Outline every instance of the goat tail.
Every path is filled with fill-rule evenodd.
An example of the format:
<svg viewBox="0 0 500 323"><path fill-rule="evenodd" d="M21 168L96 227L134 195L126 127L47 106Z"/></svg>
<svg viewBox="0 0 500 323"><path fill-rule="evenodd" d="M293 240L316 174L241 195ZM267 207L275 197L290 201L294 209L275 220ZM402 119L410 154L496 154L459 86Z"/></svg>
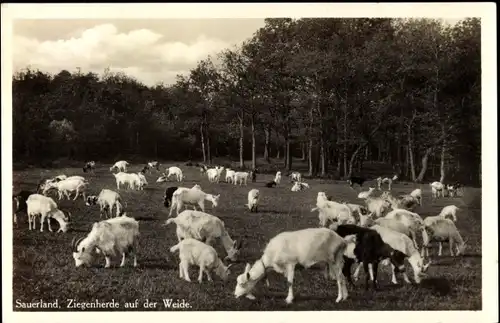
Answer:
<svg viewBox="0 0 500 323"><path fill-rule="evenodd" d="M180 243L179 243L175 245L170 248L170 252L173 253L177 251L178 249L179 251L180 245L179 247Z"/></svg>

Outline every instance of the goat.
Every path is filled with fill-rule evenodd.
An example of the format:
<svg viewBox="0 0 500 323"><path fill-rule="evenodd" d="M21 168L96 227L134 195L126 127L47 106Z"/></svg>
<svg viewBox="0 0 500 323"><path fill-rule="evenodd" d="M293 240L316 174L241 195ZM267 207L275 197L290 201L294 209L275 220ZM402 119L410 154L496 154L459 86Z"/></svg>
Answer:
<svg viewBox="0 0 500 323"><path fill-rule="evenodd" d="M177 181L180 182L184 179L182 170L178 167L174 166L167 168L167 172L163 175L167 180L170 176L174 175ZM156 181L159 182L159 179Z"/></svg>
<svg viewBox="0 0 500 323"><path fill-rule="evenodd" d="M357 262L362 262L366 274L365 289L368 289L368 279L372 280L373 288L377 290L377 275L379 262L384 259L389 258L391 262L399 272L404 272L404 262L405 256L402 252L395 250L384 242L378 232L370 229L361 227L354 225L339 225L335 228L335 232L344 238L349 235L356 235L355 246L353 253ZM349 282L352 284L351 272L352 258L350 260L345 262L343 270L344 276L346 276Z"/></svg>
<svg viewBox="0 0 500 323"><path fill-rule="evenodd" d="M297 181L295 181L291 189L292 192L295 192L304 190L310 188L308 184L303 182Z"/></svg>
<svg viewBox="0 0 500 323"><path fill-rule="evenodd" d="M205 210L204 203L205 199L211 202L213 207L217 207L220 195L216 195L208 194L199 189L193 187L192 189L179 189L174 192L172 198L172 204L169 213L169 217L172 214L174 206L176 207L176 214L178 215L182 207L186 204L194 205L198 205L203 213Z"/></svg>
<svg viewBox="0 0 500 323"><path fill-rule="evenodd" d="M228 168L227 167L226 172L225 181L228 183L233 183L234 179L235 171Z"/></svg>
<svg viewBox="0 0 500 323"><path fill-rule="evenodd" d="M160 169L160 163L157 161L151 161L147 163L147 165L149 169L153 168L157 170L159 173Z"/></svg>
<svg viewBox="0 0 500 323"><path fill-rule="evenodd" d="M411 237L416 247L418 246L416 239L416 231L421 232L424 246L428 240L427 232L425 231L425 227L423 219L417 214L404 209L394 209L385 216L385 219L394 219L401 222L403 224L408 228L409 237Z"/></svg>
<svg viewBox="0 0 500 323"><path fill-rule="evenodd" d="M248 172L236 172L234 176L234 184L235 186L238 182L241 186L243 182L247 185L247 182L249 174Z"/></svg>
<svg viewBox="0 0 500 323"><path fill-rule="evenodd" d="M179 242L184 239L190 238L202 241L211 246L217 238L219 238L227 253L227 256L223 259L227 260L236 261L242 245L242 240L237 241L232 239L226 229L223 221L217 217L206 213L194 210L185 210L176 217L166 220L164 226L167 226L172 223L176 223L176 234Z"/></svg>
<svg viewBox="0 0 500 323"><path fill-rule="evenodd" d="M291 179L291 182L301 182L302 177L301 173L295 171L293 172L289 175Z"/></svg>
<svg viewBox="0 0 500 323"><path fill-rule="evenodd" d="M127 172L127 166L130 164L126 161L122 160L121 161L117 161L115 164L110 167L110 168L111 173L114 169L116 169L120 172Z"/></svg>
<svg viewBox="0 0 500 323"><path fill-rule="evenodd" d="M439 247L438 256L442 256L442 243L448 241L449 243L450 255L454 257L453 247L455 246L457 251L455 257L463 253L466 247L466 243L462 238L460 234L453 221L449 219L445 219L441 218L433 221L430 225L426 226L429 236L428 243L435 241L439 242ZM427 243L422 250L422 256L425 252L428 257L429 255L429 246Z"/></svg>
<svg viewBox="0 0 500 323"><path fill-rule="evenodd" d="M383 198L379 197L374 198L372 197L368 197L365 201L367 208L370 213L373 213L376 218L378 218L382 216L386 211L388 211L391 205L390 202Z"/></svg>
<svg viewBox="0 0 500 323"><path fill-rule="evenodd" d="M88 161L90 162L86 162L83 168L83 172L91 171L89 172L94 173L94 170L96 165L95 161Z"/></svg>
<svg viewBox="0 0 500 323"><path fill-rule="evenodd" d="M81 193L84 201L86 198L86 190L89 183L80 177L69 177L63 180L55 182L50 182L46 184L43 190L44 195L50 190L55 188L58 192L58 197L61 201L63 194L69 201L71 192L75 192L75 196L72 200L76 200Z"/></svg>
<svg viewBox="0 0 500 323"><path fill-rule="evenodd" d="M260 193L258 189L253 189L249 191L248 196L248 203L246 206L249 208L250 212L258 212L257 210L259 198L260 198Z"/></svg>
<svg viewBox="0 0 500 323"><path fill-rule="evenodd" d="M121 254L122 258L120 267L125 266L125 259L126 255L133 255L134 259L133 267L137 267L137 249L139 233L139 222L132 217L128 217L126 213L119 217L109 219L94 223L90 232L85 238L80 238L74 237L71 244L76 267L83 265L90 265L93 258L94 252L101 253L105 256L105 268L111 267L111 258Z"/></svg>
<svg viewBox="0 0 500 323"><path fill-rule="evenodd" d="M441 197L444 197L444 185L440 182L434 182L430 184L433 198L438 198L441 193Z"/></svg>
<svg viewBox="0 0 500 323"><path fill-rule="evenodd" d="M117 192L107 189L102 189L98 196L87 196L86 206L90 206L98 204L100 207L100 219L105 212L107 218L112 217L113 208L117 207L116 208L116 215L117 217L121 215L123 211L123 206L121 202L121 196Z"/></svg>
<svg viewBox="0 0 500 323"><path fill-rule="evenodd" d="M43 232L43 225L46 218L47 218L48 228L50 232L54 232L53 231L50 224L50 218L54 218L59 223L60 227L57 232L67 232L69 228L70 214L66 215L60 210L59 210L57 205L53 199L39 194L31 194L26 201L29 226L29 230L32 230L32 222L33 224L33 229L37 229L36 228L35 216L40 215L40 232Z"/></svg>
<svg viewBox="0 0 500 323"><path fill-rule="evenodd" d="M227 280L230 273L229 269L232 265L225 266L218 256L216 251L213 247L206 244L195 239L187 238L170 248L170 252L174 253L174 252L179 251L179 257L180 261L179 266L179 277L191 283L188 271L190 265L195 265L199 266L199 271L198 282L201 284L204 272L206 275L208 280L213 281L209 272L214 271L223 281Z"/></svg>
<svg viewBox="0 0 500 323"><path fill-rule="evenodd" d="M132 173L127 173L121 172L117 173L112 173L115 178L118 191L120 189L120 185L127 185L131 189L140 189L141 187L141 180L138 174Z"/></svg>
<svg viewBox="0 0 500 323"><path fill-rule="evenodd" d="M419 204L418 199L410 195L405 195L398 198L393 197L388 191L382 193L381 197L385 199L390 203L392 208L395 209L403 209L412 210Z"/></svg>
<svg viewBox="0 0 500 323"><path fill-rule="evenodd" d="M17 214L21 212L23 212L27 213L27 206L26 202L30 195L35 194L34 192L22 190L18 193L13 195L13 201L14 205L13 210L14 210L13 217L13 222L17 227Z"/></svg>
<svg viewBox="0 0 500 323"><path fill-rule="evenodd" d="M356 221L359 221L361 216L365 214L368 214L368 210L363 206L361 205L348 203L347 201L341 201L339 202L347 206L351 210L352 214Z"/></svg>
<svg viewBox="0 0 500 323"><path fill-rule="evenodd" d="M421 278L425 273L430 264L430 260L425 266L424 262L413 242L408 236L390 229L376 225L369 227L378 232L382 238L382 240L394 249L398 250L406 255L414 273L414 279L417 284L421 282ZM392 265L392 283L397 284L395 273L395 269ZM410 283L410 282L405 272L403 275L405 282Z"/></svg>
<svg viewBox="0 0 500 323"><path fill-rule="evenodd" d="M276 184L280 184L282 176L280 171L277 171L276 175L275 176L274 181Z"/></svg>
<svg viewBox="0 0 500 323"><path fill-rule="evenodd" d="M169 187L165 190L164 201L164 206L168 209L172 201L172 199L173 193L180 187Z"/></svg>
<svg viewBox="0 0 500 323"><path fill-rule="evenodd" d="M370 186L368 191L365 191L361 192L358 194L358 198L363 199L365 199L371 196L373 193L375 189L371 187Z"/></svg>
<svg viewBox="0 0 500 323"><path fill-rule="evenodd" d="M366 178L362 177L354 176L350 176L347 180L347 182L351 188L352 188L354 184L358 184L361 188L363 184L365 181L366 183Z"/></svg>
<svg viewBox="0 0 500 323"><path fill-rule="evenodd" d="M388 186L388 188L389 192L392 188L392 183L398 179L398 175L394 175L392 178L386 177L385 178L379 177L375 180L377 180L377 184L378 190L381 190L381 185L383 184L387 184Z"/></svg>
<svg viewBox="0 0 500 323"><path fill-rule="evenodd" d="M409 195L416 199L417 201L420 206L422 205L422 190L418 188L414 190L409 194Z"/></svg>
<svg viewBox="0 0 500 323"><path fill-rule="evenodd" d="M266 183L265 186L269 188L275 187L277 184L277 183L274 179L273 181Z"/></svg>
<svg viewBox="0 0 500 323"><path fill-rule="evenodd" d="M439 215L440 217L447 218L445 217L450 216L452 217L454 222L458 221L457 220L456 212L460 210L457 206L454 205L444 206Z"/></svg>
<svg viewBox="0 0 500 323"><path fill-rule="evenodd" d="M355 223L355 219L353 218L351 209L345 204L327 200L326 193L324 192L318 192L316 206L315 208L311 209L311 212L318 210L319 214L319 225L325 228L330 221L334 222L345 223Z"/></svg>
<svg viewBox="0 0 500 323"><path fill-rule="evenodd" d="M236 298L244 296L250 299L256 299L252 292L258 282L265 277L267 268L271 268L278 273L285 275L288 282L288 295L286 298L286 304L292 303L294 298L293 291L293 284L295 267L298 263L305 268L309 268L315 264L320 263L326 263L325 275L329 274L330 279L336 279L338 288L338 296L336 300L337 303L347 298L348 294L346 280L342 272L344 261L343 255L346 249L347 243L335 232L326 228L309 228L304 230L282 232L271 239L265 248L262 256L252 266L247 262L244 272L237 277L237 282L234 293Z"/></svg>

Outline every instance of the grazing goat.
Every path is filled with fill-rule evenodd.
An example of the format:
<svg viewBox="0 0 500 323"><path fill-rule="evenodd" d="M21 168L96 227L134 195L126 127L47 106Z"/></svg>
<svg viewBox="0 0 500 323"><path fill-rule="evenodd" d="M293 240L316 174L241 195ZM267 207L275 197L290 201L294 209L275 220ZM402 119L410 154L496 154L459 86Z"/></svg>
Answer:
<svg viewBox="0 0 500 323"><path fill-rule="evenodd" d="M292 192L295 192L304 190L310 188L310 187L307 183L296 181L295 181L291 189Z"/></svg>
<svg viewBox="0 0 500 323"><path fill-rule="evenodd" d="M352 176L347 179L347 182L351 188L352 188L354 184L358 184L361 188L364 182L366 182L366 178L356 176Z"/></svg>
<svg viewBox="0 0 500 323"><path fill-rule="evenodd" d="M413 210L419 204L417 198L414 197L410 195L404 195L398 198L395 197L387 191L386 191L382 193L381 197L385 199L391 204L391 208L396 209L402 209Z"/></svg>
<svg viewBox="0 0 500 323"><path fill-rule="evenodd" d="M89 206L96 205L96 204L100 206L100 218L102 218L102 215L105 214L107 218L112 217L113 208L117 207L116 208L116 215L117 217L121 215L123 211L123 206L121 202L121 196L117 192L107 189L102 189L98 196L88 196L87 198L86 205Z"/></svg>
<svg viewBox="0 0 500 323"><path fill-rule="evenodd" d="M115 178L118 191L120 189L120 185L124 185L126 189L127 187L134 190L136 189L140 189L142 185L141 184L141 179L138 174L132 173L128 173L121 172L117 173L112 173Z"/></svg>
<svg viewBox="0 0 500 323"><path fill-rule="evenodd" d="M447 218L445 217L450 216L452 217L454 222L458 221L457 220L456 212L460 210L457 206L454 205L444 206L439 215L440 217Z"/></svg>
<svg viewBox="0 0 500 323"><path fill-rule="evenodd" d="M105 268L111 267L111 257L122 256L120 267L125 266L125 259L126 255L133 255L134 259L133 267L137 267L137 249L139 233L139 222L123 213L123 216L105 220L94 223L91 230L88 235L77 240L75 235L71 244L76 267L83 265L90 265L95 252L104 254L105 260Z"/></svg>
<svg viewBox="0 0 500 323"><path fill-rule="evenodd" d="M293 172L289 175L291 179L291 182L301 182L302 177L301 173L295 171Z"/></svg>
<svg viewBox="0 0 500 323"><path fill-rule="evenodd" d="M368 191L365 191L361 192L358 194L358 198L363 199L365 199L371 196L373 193L375 189L371 187L370 186Z"/></svg>
<svg viewBox="0 0 500 323"><path fill-rule="evenodd" d="M347 243L335 232L326 228L310 228L296 231L288 231L280 233L271 239L267 245L260 259L255 262L252 266L247 262L244 272L237 277L237 282L234 293L236 298L244 296L250 299L256 299L252 292L258 282L265 277L267 268L271 268L278 273L282 274L287 278L288 284L288 295L285 300L287 304L292 303L294 298L293 291L293 284L295 267L298 263L307 269L316 264L327 263L325 274L329 274L330 279L336 279L338 288L338 295L336 302L347 299L348 295L346 280L342 272L344 261L343 255L346 249Z"/></svg>
<svg viewBox="0 0 500 323"><path fill-rule="evenodd" d="M165 190L164 201L164 206L168 209L172 202L172 197L174 192L179 188L177 187L169 187Z"/></svg>
<svg viewBox="0 0 500 323"><path fill-rule="evenodd" d="M111 173L114 169L116 169L120 172L127 172L127 166L130 164L126 161L122 160L121 161L117 161L114 165L110 167L110 168Z"/></svg>
<svg viewBox="0 0 500 323"><path fill-rule="evenodd" d="M389 210L391 205L390 202L383 198L379 197L370 197L364 200L367 206L368 211L374 215L377 218L381 217L383 214Z"/></svg>
<svg viewBox="0 0 500 323"><path fill-rule="evenodd" d="M414 273L414 279L417 284L421 282L421 278L431 263L429 261L425 266L422 258L411 239L405 235L388 228L382 227L378 225L375 225L370 228L378 232L382 238L382 240L394 249L398 250L406 255ZM392 267L392 283L397 284L394 265ZM404 272L403 275L405 282L410 283L407 275ZM357 273L354 274L356 277Z"/></svg>
<svg viewBox="0 0 500 323"><path fill-rule="evenodd" d="M383 184L387 184L388 186L388 188L389 192L392 188L392 183L398 179L398 175L394 175L392 178L384 177L386 178L379 177L375 180L377 180L377 184L378 190L381 190L381 185Z"/></svg>
<svg viewBox="0 0 500 323"><path fill-rule="evenodd" d="M444 198L444 185L440 182L434 182L430 184L433 198L438 198L440 194L442 198L443 196Z"/></svg>
<svg viewBox="0 0 500 323"><path fill-rule="evenodd" d="M228 183L233 183L234 181L235 171L228 168L227 167L226 172L225 181Z"/></svg>
<svg viewBox="0 0 500 323"><path fill-rule="evenodd" d="M173 175L174 175L177 181L180 182L184 179L182 170L178 167L174 166L168 168L166 173L163 174L164 178L165 176L165 181ZM160 180L161 176L157 181L157 182L161 182Z"/></svg>
<svg viewBox="0 0 500 323"><path fill-rule="evenodd" d="M342 201L339 203L341 203L347 206L351 210L352 214L356 221L359 221L361 216L367 214L368 214L368 210L363 206L361 205L348 203L347 201Z"/></svg>
<svg viewBox="0 0 500 323"><path fill-rule="evenodd" d="M278 170L275 176L274 181L276 184L280 184L282 176L281 172L279 171Z"/></svg>
<svg viewBox="0 0 500 323"><path fill-rule="evenodd" d="M277 185L277 181L276 183L273 179L273 181L266 183L265 186L269 188L275 187Z"/></svg>
<svg viewBox="0 0 500 323"><path fill-rule="evenodd" d="M249 208L250 212L258 212L257 210L258 202L260 197L260 193L258 189L253 189L249 191L248 196L248 203L246 206Z"/></svg>
<svg viewBox="0 0 500 323"><path fill-rule="evenodd" d="M416 241L416 232L421 232L422 237L424 246L428 240L427 232L425 231L425 227L423 219L417 214L404 209L394 209L385 216L385 219L392 219L396 220L400 222L408 228L409 237L411 238L415 245L415 247L419 247Z"/></svg>
<svg viewBox="0 0 500 323"><path fill-rule="evenodd" d="M409 194L409 195L416 199L419 205L422 206L422 190L418 188L414 190Z"/></svg>
<svg viewBox="0 0 500 323"><path fill-rule="evenodd" d="M142 190L144 189L144 186L148 185L148 184L147 180L145 176L142 172L138 172L140 173L137 173L137 175L139 178L139 189Z"/></svg>
<svg viewBox="0 0 500 323"><path fill-rule="evenodd" d="M27 206L26 202L30 195L35 194L34 192L22 190L18 193L13 195L13 201L14 205L13 210L14 211L13 216L13 222L16 226L17 224L17 214L21 212L25 212L27 215Z"/></svg>
<svg viewBox="0 0 500 323"><path fill-rule="evenodd" d="M234 185L237 185L239 182L239 185L242 185L243 181L247 186L247 182L249 175L249 173L247 172L235 172L234 179Z"/></svg>
<svg viewBox="0 0 500 323"><path fill-rule="evenodd" d="M362 262L366 276L365 289L368 289L368 279L372 280L373 288L377 290L377 275L379 262L384 259L389 258L391 262L399 272L403 272L405 267L404 262L405 256L402 252L395 250L383 241L379 233L374 230L353 225L338 225L335 230L342 238L351 235L356 235L355 246L353 253L355 257L354 261L358 262ZM348 282L352 284L351 271L351 266L353 262L352 257L344 263L343 273L347 278Z"/></svg>
<svg viewBox="0 0 500 323"><path fill-rule="evenodd" d="M45 186L43 190L43 194L46 195L49 190L54 189L58 190L58 199L61 200L63 195L69 200L71 193L75 192L75 196L72 200L76 200L81 193L84 201L86 198L86 191L89 183L81 177L75 177L69 177L63 180L55 182L48 182Z"/></svg>
<svg viewBox="0 0 500 323"><path fill-rule="evenodd" d="M227 256L223 259L227 260L236 261L242 245L242 240L237 241L232 239L226 229L223 221L217 217L206 213L194 210L185 210L176 217L166 220L164 226L167 226L172 223L176 223L176 234L179 242L184 239L190 238L202 241L211 246L217 238L219 238L227 253Z"/></svg>
<svg viewBox="0 0 500 323"><path fill-rule="evenodd" d="M69 228L70 214L66 215L60 210L59 210L57 205L53 199L39 194L31 194L26 201L29 226L29 230L32 230L32 222L33 224L33 229L36 229L36 225L35 216L40 216L40 232L43 232L43 225L46 218L47 218L48 228L50 232L53 232L50 222L50 218L54 219L59 222L60 227L57 232L67 232Z"/></svg>
<svg viewBox="0 0 500 323"><path fill-rule="evenodd" d="M151 169L153 168L156 169L159 173L160 169L160 163L157 161L151 161L147 163L148 168Z"/></svg>
<svg viewBox="0 0 500 323"><path fill-rule="evenodd" d="M195 265L199 266L199 271L198 282L201 284L203 277L203 273L205 273L209 281L213 281L210 274L211 270L224 281L226 281L230 273L229 269L232 265L225 266L218 256L216 251L213 247L195 239L187 238L170 248L170 252L174 253L174 252L179 251L179 257L180 261L179 266L179 277L189 282L191 282L188 271L190 265Z"/></svg>
<svg viewBox="0 0 500 323"><path fill-rule="evenodd" d="M91 171L89 172L94 173L95 165L96 167L95 161L90 161L86 163L85 164L83 168L83 172L86 173L87 171Z"/></svg>
<svg viewBox="0 0 500 323"><path fill-rule="evenodd" d="M319 225L322 227L326 227L330 221L333 222L337 222L342 224L347 223L355 223L355 219L352 215L351 209L345 204L327 200L325 192L318 192L316 206L315 208L311 209L311 212L318 211L319 213Z"/></svg>
<svg viewBox="0 0 500 323"><path fill-rule="evenodd" d="M439 247L438 256L442 256L442 242L449 242L450 255L453 256L457 256L463 253L466 247L466 243L462 238L460 234L453 221L449 219L445 219L441 218L433 221L430 225L426 226L429 236L428 243L435 241L439 243ZM422 250L422 254L426 253L427 257L429 256L429 245L427 244ZM454 255L453 247L456 247L456 254Z"/></svg>
<svg viewBox="0 0 500 323"><path fill-rule="evenodd" d="M67 179L67 176L65 175L60 175L53 178L40 180L40 182L38 183L36 192L40 194L41 192L42 194L44 190L49 183L54 183Z"/></svg>
<svg viewBox="0 0 500 323"><path fill-rule="evenodd" d="M198 205L203 212L205 211L204 202L206 200L212 202L212 207L217 207L220 195L214 195L205 193L200 189L194 187L190 189L179 189L173 193L172 200L172 204L169 213L170 217L172 213L175 206L176 208L176 214L179 215L179 212L185 204L190 205Z"/></svg>

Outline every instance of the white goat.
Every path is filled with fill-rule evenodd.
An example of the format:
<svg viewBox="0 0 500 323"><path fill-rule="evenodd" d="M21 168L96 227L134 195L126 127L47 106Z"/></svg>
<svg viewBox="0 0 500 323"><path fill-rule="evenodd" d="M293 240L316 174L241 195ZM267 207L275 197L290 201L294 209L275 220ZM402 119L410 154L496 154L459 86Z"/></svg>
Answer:
<svg viewBox="0 0 500 323"><path fill-rule="evenodd" d="M174 192L172 198L172 204L169 213L170 217L172 213L175 206L176 208L176 214L179 215L179 212L185 204L190 205L198 205L203 212L205 211L204 202L206 200L212 202L212 207L217 207L220 195L214 195L203 192L201 189L195 189L193 188L188 190L184 189L179 189Z"/></svg>
<svg viewBox="0 0 500 323"><path fill-rule="evenodd" d="M456 212L460 210L457 206L454 205L444 206L439 215L440 217L447 218L445 217L450 216L452 217L454 222L458 221L457 220Z"/></svg>
<svg viewBox="0 0 500 323"><path fill-rule="evenodd" d="M177 181L180 182L184 179L182 170L178 167L174 166L168 168L166 173L165 175L167 179L171 176L174 175Z"/></svg>
<svg viewBox="0 0 500 323"><path fill-rule="evenodd" d="M260 193L258 189L253 189L249 191L248 196L248 203L246 206L249 208L250 212L257 212L258 202L260 197Z"/></svg>
<svg viewBox="0 0 500 323"><path fill-rule="evenodd" d="M140 189L141 185L141 181L139 175L134 173L128 173L121 172L117 173L113 173L114 178L115 177L117 188L119 191L121 185L127 186L127 184L130 189Z"/></svg>
<svg viewBox="0 0 500 323"><path fill-rule="evenodd" d="M422 205L422 190L418 188L414 190L409 194L411 196L417 200L419 205Z"/></svg>
<svg viewBox="0 0 500 323"><path fill-rule="evenodd" d="M267 245L260 259L255 262L252 266L247 262L244 272L237 277L237 282L234 293L236 298L244 296L250 299L256 299L252 292L258 281L265 277L267 268L271 268L278 273L282 274L287 278L288 284L288 295L286 298L286 304L292 303L294 298L293 291L293 285L295 266L299 264L308 269L315 264L326 264L325 276L329 276L331 280L336 279L338 290L338 295L336 302L347 299L348 295L346 279L342 272L344 261L343 257L348 243L335 232L326 228L310 228L296 231L288 231L280 233L271 239Z"/></svg>
<svg viewBox="0 0 500 323"><path fill-rule="evenodd" d="M121 161L117 161L114 165L110 167L110 171L114 171L112 170L116 169L120 172L127 172L127 166L130 164L126 161L122 160Z"/></svg>
<svg viewBox="0 0 500 323"><path fill-rule="evenodd" d="M179 277L191 283L188 271L190 265L194 265L199 266L199 271L198 282L201 284L204 272L206 275L208 280L212 281L210 273L212 271L224 281L226 281L230 273L229 269L232 265L225 266L218 256L216 251L213 247L195 239L187 238L170 248L170 252L174 253L174 252L179 251L179 257L180 261L179 266Z"/></svg>
<svg viewBox="0 0 500 323"><path fill-rule="evenodd" d="M466 247L466 243L462 238L460 234L453 221L449 219L440 218L432 222L430 225L426 226L429 236L428 242L436 241L439 243L439 247L438 256L442 256L442 242L449 241L450 256L454 256L453 247L456 247L457 253L456 251L455 257L463 253ZM429 256L429 245L426 245L422 250L422 255L427 254L425 255Z"/></svg>
<svg viewBox="0 0 500 323"><path fill-rule="evenodd" d="M341 201L341 203L346 205L351 211L354 218L358 221L360 221L359 220L363 214L368 213L368 211L364 206L357 204L352 204L345 201Z"/></svg>
<svg viewBox="0 0 500 323"><path fill-rule="evenodd" d="M85 201L86 195L86 190L88 187L88 182L78 177L70 177L63 180L56 182L50 182L46 184L43 190L44 195L51 189L56 189L58 192L58 199L61 200L63 195L69 200L71 193L75 192L75 196L73 200L76 200L81 193Z"/></svg>
<svg viewBox="0 0 500 323"><path fill-rule="evenodd" d="M227 167L226 172L225 181L228 183L233 183L234 179L235 171L228 168Z"/></svg>
<svg viewBox="0 0 500 323"><path fill-rule="evenodd" d="M310 188L309 184L303 182L295 181L291 189L292 192L296 192L304 190Z"/></svg>
<svg viewBox="0 0 500 323"><path fill-rule="evenodd" d="M249 177L249 173L247 172L235 172L234 179L234 185L236 185L239 183L240 186L244 182L246 186L247 185L248 177Z"/></svg>
<svg viewBox="0 0 500 323"><path fill-rule="evenodd" d="M277 184L280 184L282 176L281 172L279 171L278 170L275 176L274 182Z"/></svg>
<svg viewBox="0 0 500 323"><path fill-rule="evenodd" d="M75 266L79 267L82 265L90 265L93 257L94 252L101 253L105 256L105 268L111 267L111 258L117 256L122 256L120 267L124 267L126 254L133 255L134 259L133 267L137 267L137 242L139 234L139 222L125 214L123 216L105 220L94 223L90 232L85 238L76 239L76 235L72 242L73 257L75 261Z"/></svg>
<svg viewBox="0 0 500 323"><path fill-rule="evenodd" d="M36 229L35 217L39 215L40 217L40 232L43 232L43 225L46 218L47 218L48 228L50 232L54 232L53 231L50 224L50 218L54 218L59 223L60 227L57 232L67 232L70 219L70 214L66 215L60 210L59 210L57 205L53 199L39 194L31 194L26 201L29 226L29 230Z"/></svg>
<svg viewBox="0 0 500 323"><path fill-rule="evenodd" d="M370 186L368 191L363 191L358 194L358 198L362 199L366 199L372 195L375 189L371 187Z"/></svg>
<svg viewBox="0 0 500 323"><path fill-rule="evenodd" d="M217 217L203 212L192 210L184 210L175 218L171 218L166 221L164 225L167 226L172 223L176 223L176 234L179 242L183 239L191 238L203 241L208 245L212 245L216 239L220 239L223 246L227 253L226 259L233 261L237 260L237 256L239 255L242 241L237 241L232 239L226 229L223 221Z"/></svg>
<svg viewBox="0 0 500 323"><path fill-rule="evenodd" d="M379 233L382 238L382 240L394 249L400 251L406 255L414 273L414 279L417 284L421 282L421 278L425 275L425 272L430 265L430 261L424 265L424 261L415 246L412 240L406 235L385 227L375 225L370 228ZM392 270L392 283L397 284L394 268L391 264ZM405 282L410 283L407 275L404 272L403 275ZM359 267L358 266L354 275L356 277L359 271Z"/></svg>
<svg viewBox="0 0 500 323"><path fill-rule="evenodd" d="M215 182L217 180L218 172L217 168L211 168L206 171L206 172L209 182Z"/></svg>
<svg viewBox="0 0 500 323"><path fill-rule="evenodd" d="M444 197L444 185L440 182L434 182L430 184L433 198L438 198L440 194L442 196L440 197Z"/></svg>
<svg viewBox="0 0 500 323"><path fill-rule="evenodd" d="M293 172L289 175L291 177L291 181L294 182L294 181L299 182L301 182L301 173L295 171Z"/></svg>
<svg viewBox="0 0 500 323"><path fill-rule="evenodd" d="M325 192L318 192L316 206L315 208L311 209L311 212L318 211L319 213L319 225L322 227L326 227L329 221L336 222L343 224L347 223L352 224L356 222L353 216L350 208L346 205L342 203L338 203L333 201L329 201L326 196Z"/></svg>
<svg viewBox="0 0 500 323"><path fill-rule="evenodd" d="M395 209L403 209L412 210L418 205L419 205L418 199L414 197L411 195L404 195L400 197L397 198L387 191L386 191L382 193L381 197L385 199L390 203L392 208Z"/></svg>
<svg viewBox="0 0 500 323"><path fill-rule="evenodd" d="M112 216L113 209L116 205L116 216L120 216L123 208L121 201L121 196L117 192L107 189L102 189L98 196L88 196L87 199L86 205L89 206L98 204L100 207L100 219L105 212L107 218Z"/></svg>
<svg viewBox="0 0 500 323"><path fill-rule="evenodd" d="M381 217L383 214L389 210L391 205L390 202L383 198L379 197L373 198L374 197L370 197L364 200L367 206L368 211L371 213L377 218Z"/></svg>
<svg viewBox="0 0 500 323"><path fill-rule="evenodd" d="M421 232L424 246L428 243L428 238L423 219L417 214L404 209L394 209L385 216L385 219L393 219L398 221L408 228L409 234L413 241L416 248L418 245L416 239L416 232Z"/></svg>

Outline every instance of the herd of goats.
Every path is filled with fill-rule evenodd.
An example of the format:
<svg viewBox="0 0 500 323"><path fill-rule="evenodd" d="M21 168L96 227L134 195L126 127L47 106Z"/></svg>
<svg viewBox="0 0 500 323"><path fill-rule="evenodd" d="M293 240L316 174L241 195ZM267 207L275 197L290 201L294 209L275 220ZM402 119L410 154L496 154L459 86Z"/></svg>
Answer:
<svg viewBox="0 0 500 323"><path fill-rule="evenodd" d="M454 205L445 206L439 215L423 218L412 210L422 204L422 190L418 188L407 195L393 196L390 191L393 182L399 178L396 176L376 179L377 186L359 193L357 197L365 201L363 205L333 200L323 192L317 193L316 206L310 212L318 211L319 227L279 233L269 241L261 257L252 265L247 263L243 273L237 276L234 296L256 299L252 292L259 281L263 280L269 285L266 272L271 269L284 275L288 282L287 304L292 303L294 298L293 289L294 271L297 263L307 269L316 264L324 267L324 276L337 281L338 293L336 303L348 297L347 284L354 285L353 278L357 278L362 265L366 275L365 289L369 287L371 281L373 288L377 290L377 271L379 263L392 267L392 283L397 284L396 274L402 275L405 282L411 283L405 271L405 258L413 269L414 282L419 284L432 261L427 260L431 241L439 244L438 256L442 256L442 242L449 242L450 255L458 256L464 252L466 245L455 225L459 208ZM72 249L76 267L90 265L96 253L105 256L105 269L110 267L112 258L121 257L121 266L125 266L125 260L133 257L133 265L138 266L136 256L139 231L139 222L126 214L121 196L118 192L105 188L97 196L85 194L90 183L83 177L60 175L54 178L42 180L38 185L36 192L22 191L13 195L14 222L17 226L17 216L21 211L28 215L29 230L36 229L35 218L40 217L40 231L43 231L45 219L51 232L50 218L59 222L59 231L68 232L71 222L71 214L60 210L53 198L47 195L56 190L59 201L64 197L75 200L82 195L87 206L99 205L101 218L104 214L108 218L95 223L86 237L72 239ZM175 222L178 244L170 248L171 253L179 252L179 277L191 282L188 272L190 265L199 267L198 282L202 282L204 274L210 282L213 273L225 281L229 277L231 264L238 259L241 249L241 242L232 239L221 219L205 212L205 201L211 202L213 207L217 207L219 196L205 193L198 184L191 187L167 187L164 197L164 207L170 207L169 217L163 227ZM127 161L118 161L110 169L116 180L117 190L124 189L141 190L148 184L145 175L155 169L160 173L159 162L150 162L138 173L127 173ZM196 164L208 178L210 182L219 183L225 170L225 181L237 185L247 184L249 178L255 183L256 171L243 172L218 167L210 168L205 165ZM463 194L460 184L446 185L440 182L430 183L433 198ZM172 166L155 181L166 182L173 176L178 183L184 179L181 168ZM290 191L297 192L309 188L299 172L292 172L289 176L293 185ZM258 212L260 191L255 188L248 192L248 207L251 212ZM222 260L212 246L219 239L228 255ZM271 188L281 184L282 178L281 172L277 172L275 178L264 186ZM366 179L352 176L347 181L352 188L355 183L362 187ZM82 171L93 173L97 164L92 161L85 164ZM357 265L353 276L350 271L353 264ZM388 190L383 191L382 184L388 184ZM174 208L178 216L171 217ZM193 207L180 212L186 206ZM416 242L420 236L421 246ZM375 197L377 191L383 192Z"/></svg>

